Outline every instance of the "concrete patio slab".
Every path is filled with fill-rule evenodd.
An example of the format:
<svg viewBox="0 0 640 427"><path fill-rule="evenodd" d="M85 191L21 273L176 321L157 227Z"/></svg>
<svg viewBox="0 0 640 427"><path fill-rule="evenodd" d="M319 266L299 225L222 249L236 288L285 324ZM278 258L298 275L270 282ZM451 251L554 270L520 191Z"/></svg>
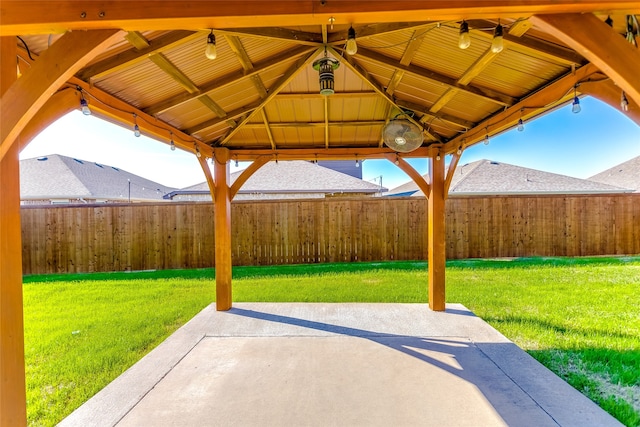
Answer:
<svg viewBox="0 0 640 427"><path fill-rule="evenodd" d="M64 420L60 426L381 426L617 426L621 424L524 352L462 305L448 303L446 312L438 313L421 304L368 304L238 303L228 312L216 312L214 306L209 306L149 354Z"/></svg>

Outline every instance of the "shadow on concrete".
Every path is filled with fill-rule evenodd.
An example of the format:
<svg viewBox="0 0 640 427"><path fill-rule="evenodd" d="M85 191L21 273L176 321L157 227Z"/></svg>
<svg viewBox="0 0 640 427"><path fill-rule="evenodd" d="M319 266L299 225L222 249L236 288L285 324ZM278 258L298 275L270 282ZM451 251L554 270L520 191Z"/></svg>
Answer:
<svg viewBox="0 0 640 427"><path fill-rule="evenodd" d="M263 312L233 307L228 313L264 321L274 322L342 335L366 339L435 366L472 384L481 392L508 426L528 426L561 425L505 372L480 347L464 338L431 338L384 333ZM493 354L508 354L512 351L523 352L514 343L489 343L482 346L501 347L490 349ZM446 313L455 315L476 317L473 313L463 310L447 309Z"/></svg>

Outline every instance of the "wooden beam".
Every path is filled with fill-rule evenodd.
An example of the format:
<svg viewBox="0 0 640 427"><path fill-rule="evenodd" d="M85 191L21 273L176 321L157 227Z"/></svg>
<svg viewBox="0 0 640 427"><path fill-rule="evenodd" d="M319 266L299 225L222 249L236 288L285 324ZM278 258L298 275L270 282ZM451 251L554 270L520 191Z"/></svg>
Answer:
<svg viewBox="0 0 640 427"><path fill-rule="evenodd" d="M125 39L133 46L138 50L147 49L150 45L149 41L138 31L132 31L125 34Z"/></svg>
<svg viewBox="0 0 640 427"><path fill-rule="evenodd" d="M200 92L197 86L179 69L161 53L156 53L149 56L149 59L187 91L192 94Z"/></svg>
<svg viewBox="0 0 640 427"><path fill-rule="evenodd" d="M508 30L508 34L517 37L522 37L528 30L532 28L533 24L527 19L519 19L512 24Z"/></svg>
<svg viewBox="0 0 640 427"><path fill-rule="evenodd" d="M133 114L136 114L138 118L137 123L144 134L154 138L159 141L169 144L172 133L174 142L176 147L195 154L195 146L197 145L200 152L210 158L213 154L212 148L192 136L169 124L155 118L117 98L77 78L73 77L69 80L69 84L73 87L79 86L86 93L90 94L90 106L94 115L98 116L102 116L110 120L129 125L133 125Z"/></svg>
<svg viewBox="0 0 640 427"><path fill-rule="evenodd" d="M231 187L230 192L231 199L233 199L238 192L244 184L254 173L271 160L276 156L264 155L258 157L240 174Z"/></svg>
<svg viewBox="0 0 640 427"><path fill-rule="evenodd" d="M592 14L559 14L534 16L530 19L538 27L552 35L578 52L613 80L636 104L640 104L640 80L639 76L640 64L640 50L629 43L602 21Z"/></svg>
<svg viewBox="0 0 640 427"><path fill-rule="evenodd" d="M232 29L220 28L216 28L216 32L228 36L232 36L255 37L270 40L287 41L303 45L318 47L323 45L322 35L317 33L301 31L290 29L273 27L269 28L263 27L253 27L251 28L238 28Z"/></svg>
<svg viewBox="0 0 640 427"><path fill-rule="evenodd" d="M309 54L304 56L296 61L276 82L269 90L269 94L260 103L257 108L252 111L243 119L239 122L235 128L231 129L229 133L219 141L219 145L224 145L241 129L243 124L251 120L258 111L260 110L270 101L306 66L323 50L319 48Z"/></svg>
<svg viewBox="0 0 640 427"><path fill-rule="evenodd" d="M432 26L437 25L431 21L424 21L422 22L393 22L359 25L355 25L354 28L357 40L364 40L369 38L376 37L400 31L406 31L412 29L418 30L423 29L428 26ZM335 45L344 44L348 37L348 31L346 28L344 31L333 33L329 36L328 44Z"/></svg>
<svg viewBox="0 0 640 427"><path fill-rule="evenodd" d="M226 111L206 94L199 96L196 98L204 105L216 114L220 118L226 118L227 116Z"/></svg>
<svg viewBox="0 0 640 427"><path fill-rule="evenodd" d="M490 47L469 67L457 81L457 84L466 86L486 68L495 58L499 53L494 53ZM434 104L429 110L432 113L436 113L448 103L459 92L460 88L449 88Z"/></svg>
<svg viewBox="0 0 640 427"><path fill-rule="evenodd" d="M0 114L2 125L0 129L0 159L8 152L17 137L27 124L55 91L78 70L111 45L121 38L121 32L113 30L79 31L65 34L48 49L43 52L35 63L20 78L7 89L1 99ZM15 72L15 54L11 61Z"/></svg>
<svg viewBox="0 0 640 427"><path fill-rule="evenodd" d="M275 97L278 99L310 100L319 100L327 97L316 91L314 92L294 92L280 93ZM378 97L379 95L374 91L353 91L351 92L336 92L331 95L331 99L360 99L366 97Z"/></svg>
<svg viewBox="0 0 640 427"><path fill-rule="evenodd" d="M315 148L271 149L230 149L230 155L234 160L243 161L252 161L263 156L276 156L280 160L339 160L346 159L353 160L357 149L358 159L388 159L387 155L392 155L395 163L396 152L386 147L354 147L334 148L326 149L322 147L315 147ZM428 157L437 153L439 149L434 147L422 147L409 153L402 153L401 158L423 158Z"/></svg>
<svg viewBox="0 0 640 427"><path fill-rule="evenodd" d="M245 72L250 72L254 67L241 41L237 36L229 35L224 35L232 51L234 52ZM267 91L262 80L259 75L252 75L251 79L261 98L265 98L267 95Z"/></svg>
<svg viewBox="0 0 640 427"><path fill-rule="evenodd" d="M429 112L428 107L421 105L408 101L402 99L396 98L396 103L402 107L423 115L427 117L427 119L437 119L451 124L459 127L465 130L474 127L475 123L458 117L440 112L436 114Z"/></svg>
<svg viewBox="0 0 640 427"><path fill-rule="evenodd" d="M276 149L275 141L272 133L270 124L268 118L264 109L263 110L262 108L261 113L263 120L264 125L268 135L269 141L271 145L272 149Z"/></svg>
<svg viewBox="0 0 640 427"><path fill-rule="evenodd" d="M379 121L373 120L371 121L355 121L333 122L324 121L322 122L269 122L270 127L275 128L323 128L327 126L332 127L339 127L348 126L361 127L380 126L385 124L385 122L381 120ZM261 128L264 126L259 123L248 123L243 126L248 129L254 129Z"/></svg>
<svg viewBox="0 0 640 427"><path fill-rule="evenodd" d="M42 34L59 33L68 30L103 29L110 28L128 31L143 30L171 30L177 28L231 28L254 27L258 21L261 27L296 27L325 24L330 17L334 17L337 22L376 23L412 22L418 17L426 17L434 21L471 19L485 17L489 14L506 18L519 18L538 13L580 13L602 11L609 13L638 10L637 0L490 0L479 2L475 0L460 0L438 1L410 0L389 2L348 0L327 2L279 0L270 1L266 8L261 1L219 1L212 7L210 2L191 2L187 8L181 1L168 2L160 8L156 0L140 0L132 3L128 0L109 0L97 2L93 0L37 0L32 1L4 0L0 4L0 15L3 19L0 35Z"/></svg>
<svg viewBox="0 0 640 427"><path fill-rule="evenodd" d="M484 139L485 135L491 136L502 132L507 129L516 125L522 112L527 116L534 116L551 109L571 99L573 95L572 88L578 83L586 80L595 73L600 71L592 63L576 69L575 73L569 73L530 95L512 106L479 123L468 131L448 141L443 147L443 153L451 153L475 144Z"/></svg>
<svg viewBox="0 0 640 427"><path fill-rule="evenodd" d="M395 164L413 180L426 197L430 192L430 185L425 178L421 175L407 162L397 153L393 154L389 153L384 156L386 159Z"/></svg>
<svg viewBox="0 0 640 427"><path fill-rule="evenodd" d="M411 39L408 44L400 60L400 64L407 66L411 63L412 60L422 43L424 39L424 35L420 35L416 36L417 29L413 34ZM389 95L393 95L398 85L404 76L405 71L396 69L387 87L386 91Z"/></svg>
<svg viewBox="0 0 640 427"><path fill-rule="evenodd" d="M225 149L217 148L214 152L214 172L215 180L214 217L215 247L215 268L216 290L216 309L219 311L228 311L232 306L232 261L231 250L232 246L231 233L231 194L229 186L230 179L229 168L229 152Z"/></svg>
<svg viewBox="0 0 640 427"><path fill-rule="evenodd" d="M252 70L248 72L234 72L210 81L200 86L198 94L184 94L178 95L144 109L149 115L158 115L172 108L179 106L196 98L202 94L206 94L229 86L256 75L261 72L269 70L280 65L285 61L291 60L315 50L307 47L302 47L285 52L270 59L256 64Z"/></svg>
<svg viewBox="0 0 640 427"><path fill-rule="evenodd" d="M410 65L405 66L401 64L396 60L376 52L360 47L357 56L371 61L397 69L399 69L411 74L442 85L453 88L457 88L461 91L480 97L485 100L495 103L502 106L509 106L516 102L516 99L508 95L500 93L491 89L482 87L461 85L457 83L455 79L424 68Z"/></svg>
<svg viewBox="0 0 640 427"><path fill-rule="evenodd" d="M168 34L159 37L148 42L149 47L141 49L135 48L125 51L86 67L79 71L77 75L80 79L87 81L91 79L98 79L106 75L135 65L146 60L149 55L159 52L164 49L169 49L175 46L189 41L198 37L202 37L202 33L191 31L173 31Z"/></svg>
<svg viewBox="0 0 640 427"><path fill-rule="evenodd" d="M22 246L21 241L19 159L20 145L16 143L11 146L0 160L0 231L0 423L3 427L15 426L20 427L27 425L24 344L22 277ZM16 54L16 42L14 37L0 37L0 95L3 101L5 93L15 82L17 75L15 62ZM4 127L6 119L2 116L2 126Z"/></svg>
<svg viewBox="0 0 640 427"><path fill-rule="evenodd" d="M625 112L621 107L621 100L622 90L610 79L595 81L588 81L580 84L579 90L583 94L590 95L616 109L640 126L640 106L632 99L627 96L628 104L628 108Z"/></svg>
<svg viewBox="0 0 640 427"><path fill-rule="evenodd" d="M444 311L446 307L445 286L446 253L445 230L446 223L445 208L445 166L444 155L441 155L439 160L435 157L429 158L429 174L431 183L428 195L428 266L429 288L429 307L434 311Z"/></svg>
<svg viewBox="0 0 640 427"><path fill-rule="evenodd" d="M452 154L451 162L450 163L447 172L444 187L444 194L445 198L448 198L450 186L456 169L462 154L461 149L460 152L456 152Z"/></svg>
<svg viewBox="0 0 640 427"><path fill-rule="evenodd" d="M386 92L378 82L374 80L374 78L369 75L369 73L360 66L349 55L343 56L343 63L347 66L359 77L366 82L391 105L399 110L403 109L397 104L395 99ZM426 131L420 123L409 117L408 119L418 126L431 140L441 142L441 138L437 135ZM329 47L328 49L334 56L339 57L339 55L333 48Z"/></svg>

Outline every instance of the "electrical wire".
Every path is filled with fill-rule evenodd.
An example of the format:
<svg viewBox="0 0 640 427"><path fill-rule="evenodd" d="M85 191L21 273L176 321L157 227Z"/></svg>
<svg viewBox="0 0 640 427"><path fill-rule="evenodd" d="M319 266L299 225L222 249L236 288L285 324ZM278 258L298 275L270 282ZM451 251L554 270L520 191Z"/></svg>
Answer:
<svg viewBox="0 0 640 427"><path fill-rule="evenodd" d="M29 57L32 61L36 61L35 60L32 56L29 48L27 44L24 39L23 40L20 36L16 36L23 44L26 50Z"/></svg>

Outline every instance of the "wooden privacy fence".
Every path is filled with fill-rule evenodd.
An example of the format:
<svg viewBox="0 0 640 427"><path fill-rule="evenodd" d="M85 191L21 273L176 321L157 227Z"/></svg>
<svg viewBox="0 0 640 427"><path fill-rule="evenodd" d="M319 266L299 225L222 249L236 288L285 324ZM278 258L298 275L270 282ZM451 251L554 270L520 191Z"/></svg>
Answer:
<svg viewBox="0 0 640 427"><path fill-rule="evenodd" d="M163 203L126 205L90 205L67 207L22 207L23 269L25 274L191 268L211 267L214 263L213 206L209 203ZM427 256L427 201L421 198L371 198L341 199L249 202L233 202L232 207L232 253L234 265L258 265L352 261L402 260L425 260ZM451 197L446 204L447 228L447 257L451 259L536 256L570 256L640 254L640 194L617 195L513 196Z"/></svg>

